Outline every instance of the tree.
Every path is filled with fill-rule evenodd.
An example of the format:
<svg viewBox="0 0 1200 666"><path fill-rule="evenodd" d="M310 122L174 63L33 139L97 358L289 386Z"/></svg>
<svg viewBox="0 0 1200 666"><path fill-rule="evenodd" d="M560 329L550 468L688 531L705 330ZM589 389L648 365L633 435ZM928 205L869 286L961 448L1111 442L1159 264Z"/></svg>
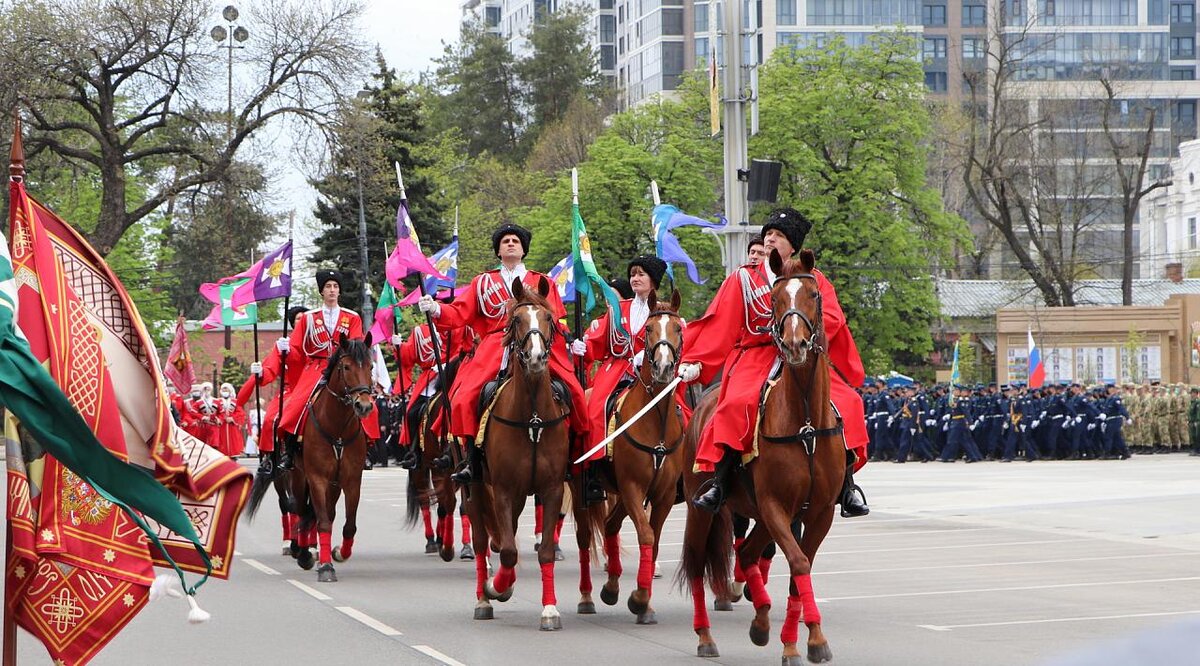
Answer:
<svg viewBox="0 0 1200 666"><path fill-rule="evenodd" d="M532 48L531 55L517 63L516 71L524 88L524 98L532 113L530 132L535 136L548 126L564 118L573 100L580 94L595 98L600 93L599 55L588 36L594 19L592 10L580 4L570 4L554 12L540 12L527 36Z"/></svg>
<svg viewBox="0 0 1200 666"><path fill-rule="evenodd" d="M782 161L787 177L781 189L783 203L794 206L815 221L807 243L817 251L818 264L838 288L839 299L860 347L880 350L895 362L905 355L920 357L933 350L929 327L938 313L930 269L948 261L953 243L970 244L962 219L944 212L937 191L926 183L926 144L930 124L917 41L908 35L888 33L871 37L863 47L851 48L838 36L821 47L776 50L760 75L760 133L751 141L752 154Z"/></svg>
<svg viewBox="0 0 1200 666"><path fill-rule="evenodd" d="M231 116L203 104L202 99L220 99L209 86L225 66L207 34L214 18L205 0L50 0L11 7L5 17L8 40L0 48L0 68L21 67L15 75L26 87L20 92L33 132L27 143L32 153L46 150L95 170L101 186L101 203L89 240L101 254L110 253L127 230L175 197L224 178L241 150L268 126L286 120L322 130L346 81L354 78L364 54L352 39L362 7L354 0L299 1L266 0L252 4L246 22L252 33L239 57L240 80L246 82ZM144 176L148 187L145 195L132 202L128 186L135 175Z"/></svg>
<svg viewBox="0 0 1200 666"><path fill-rule="evenodd" d="M432 127L436 133L454 127L466 143L467 150L472 156L485 152L512 160L520 160L520 140L525 125L515 61L505 41L476 21L463 23L458 42L445 45L443 56L438 60L433 86L437 95L434 109L430 116L436 124Z"/></svg>
<svg viewBox="0 0 1200 666"><path fill-rule="evenodd" d="M526 166L530 169L549 174L560 173L578 165L586 159L588 148L604 130L607 113L603 107L583 94L577 94L570 104L562 118L544 127L538 137L526 162Z"/></svg>

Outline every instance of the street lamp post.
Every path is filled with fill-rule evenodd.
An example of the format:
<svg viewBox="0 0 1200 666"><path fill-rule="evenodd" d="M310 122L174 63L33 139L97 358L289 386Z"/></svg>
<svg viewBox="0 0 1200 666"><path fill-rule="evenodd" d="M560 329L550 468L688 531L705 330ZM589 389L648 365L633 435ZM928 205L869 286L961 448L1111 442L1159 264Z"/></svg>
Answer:
<svg viewBox="0 0 1200 666"><path fill-rule="evenodd" d="M366 152L361 144L366 142L364 134L359 134L360 144L358 152L358 163L355 173L357 192L358 216L358 240L361 275L362 303L361 310L364 322L374 322L374 305L371 292L367 232L362 178L363 160ZM371 92L364 88L355 95L362 108L358 110L365 112L365 107L369 103ZM364 125L359 127L360 131L365 133L367 129Z"/></svg>
<svg viewBox="0 0 1200 666"><path fill-rule="evenodd" d="M240 14L235 6L227 5L222 12L223 19L229 24L228 29L222 25L215 25L210 32L211 38L218 43L219 47L227 50L227 91L226 140L227 144L231 140L233 119L232 102L232 66L234 49L246 48L235 43L245 42L249 37L249 33L247 29L239 25L234 25ZM231 349L231 327L227 325L224 329L224 347L227 351ZM225 209L227 220L232 217L231 207L229 199L230 194L227 187L225 193Z"/></svg>

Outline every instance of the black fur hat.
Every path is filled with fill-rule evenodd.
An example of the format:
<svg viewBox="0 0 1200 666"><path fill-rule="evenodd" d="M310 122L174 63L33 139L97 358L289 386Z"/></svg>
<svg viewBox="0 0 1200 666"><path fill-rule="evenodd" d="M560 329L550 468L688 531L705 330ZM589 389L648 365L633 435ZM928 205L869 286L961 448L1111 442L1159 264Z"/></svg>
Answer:
<svg viewBox="0 0 1200 666"><path fill-rule="evenodd" d="M528 230L518 225L509 223L501 226L494 231L492 238L492 242L494 254L498 256L500 243L504 236L509 235L516 235L522 244L523 250L522 258L527 255L529 251L531 240L531 232Z"/></svg>
<svg viewBox="0 0 1200 666"><path fill-rule="evenodd" d="M636 266L640 267L648 274L652 281L655 289L659 287L662 279L667 270L667 265L665 261L653 255L642 255L631 260L628 265L627 274Z"/></svg>
<svg viewBox="0 0 1200 666"><path fill-rule="evenodd" d="M303 306L293 306L288 309L285 315L287 323L289 327L294 327L296 317L308 310Z"/></svg>
<svg viewBox="0 0 1200 666"><path fill-rule="evenodd" d="M783 234L789 241L792 246L793 253L799 252L802 248L806 237L812 226L812 222L797 210L790 208L779 208L772 211L762 227L761 234L764 239L769 231L775 230Z"/></svg>
<svg viewBox="0 0 1200 666"><path fill-rule="evenodd" d="M340 289L344 289L344 277L342 273L334 270L319 270L316 274L316 279L318 291L322 291L326 283L332 280L338 283Z"/></svg>

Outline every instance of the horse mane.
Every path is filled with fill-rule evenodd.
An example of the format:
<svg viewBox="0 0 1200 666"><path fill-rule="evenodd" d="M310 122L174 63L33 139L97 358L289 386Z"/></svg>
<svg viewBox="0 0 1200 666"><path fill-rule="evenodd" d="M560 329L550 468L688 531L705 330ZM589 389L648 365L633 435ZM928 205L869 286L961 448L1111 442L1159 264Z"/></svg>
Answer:
<svg viewBox="0 0 1200 666"><path fill-rule="evenodd" d="M548 300L535 291L532 287L526 286L523 290L522 297L511 299L508 303L509 322L505 329L504 335L502 339L502 347L507 348L513 343L515 334L515 329L512 323L512 314L517 307L524 305L534 305L544 309L552 313L552 309Z"/></svg>
<svg viewBox="0 0 1200 666"><path fill-rule="evenodd" d="M359 365L370 365L372 361L369 347L360 339L347 339L339 345L331 356L323 373L323 382L328 383L338 360L343 356L349 357L351 361Z"/></svg>

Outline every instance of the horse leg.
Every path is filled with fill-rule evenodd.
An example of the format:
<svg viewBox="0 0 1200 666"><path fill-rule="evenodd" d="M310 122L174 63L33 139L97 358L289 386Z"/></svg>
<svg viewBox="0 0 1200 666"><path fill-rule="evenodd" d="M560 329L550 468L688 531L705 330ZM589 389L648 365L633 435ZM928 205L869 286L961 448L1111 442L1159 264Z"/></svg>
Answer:
<svg viewBox="0 0 1200 666"><path fill-rule="evenodd" d="M637 619L637 624L657 624L656 616L653 608L648 605L652 595L652 582L657 564L662 527L672 507L674 488L670 487L668 491L670 496L663 494L652 500L649 524L653 544L648 562L646 561L645 548L642 547L642 561L639 566L638 581L639 591L645 583L647 608Z"/></svg>
<svg viewBox="0 0 1200 666"><path fill-rule="evenodd" d="M768 607L771 603L770 597L766 590L767 577L769 573L769 559L766 567L759 555L772 543L770 532L763 521L757 521L755 526L743 541L742 545L735 550L734 557L742 568L746 584L744 590L746 598L757 608L764 602Z"/></svg>
<svg viewBox="0 0 1200 666"><path fill-rule="evenodd" d="M704 575L707 544L713 516L707 512L688 506L682 561L683 575L688 577L693 603L693 628L698 637L697 657L719 657L719 651L711 633L711 625L707 610Z"/></svg>
<svg viewBox="0 0 1200 666"><path fill-rule="evenodd" d="M635 588L628 599L627 606L631 613L638 616L637 624L654 624L653 613L649 610L654 562L654 531L642 505L642 499L646 494L646 490L631 480L620 484L620 494L622 503L636 530L639 550L639 561Z"/></svg>
<svg viewBox="0 0 1200 666"><path fill-rule="evenodd" d="M329 508L329 501L331 494L328 489L329 479L317 478L316 470L309 470L307 474L309 478L309 492L311 496L311 503L316 515L315 531L318 548L318 582L336 582L336 577L331 560L331 539L332 519Z"/></svg>
<svg viewBox="0 0 1200 666"><path fill-rule="evenodd" d="M619 594L619 579L623 570L620 557L620 529L627 512L623 503L620 501L613 505L606 520L603 540L607 570L607 580L602 588L600 596L604 603L611 606L616 604Z"/></svg>
<svg viewBox="0 0 1200 666"><path fill-rule="evenodd" d="M340 563L351 558L357 529L356 520L357 509L360 500L361 486L361 472L358 477L348 474L349 478L343 484L344 489L346 514L343 528L342 541L339 547L334 548L332 552L332 558ZM362 470L360 465L357 469Z"/></svg>
<svg viewBox="0 0 1200 666"><path fill-rule="evenodd" d="M810 575L805 574L800 576L793 575L792 585L800 615L809 631L807 643L808 660L813 663L823 663L832 659L832 652L823 634L819 613L812 588ZM819 514L811 516L805 523L799 547L807 559L810 568L820 545L827 534L833 521L834 511L831 506ZM793 604L789 597L789 615Z"/></svg>
<svg viewBox="0 0 1200 666"><path fill-rule="evenodd" d="M516 577L516 566L518 557L513 530L513 501L507 488L496 486L492 488L491 511L498 532L492 537L498 547L500 565L493 579L486 584L484 592L487 598L506 602L511 596Z"/></svg>
<svg viewBox="0 0 1200 666"><path fill-rule="evenodd" d="M543 609L540 620L540 630L545 631L556 631L562 628L561 616L557 608L557 602L554 584L554 575L557 521L544 520L541 542L538 552L538 559L541 572ZM548 516L558 516L563 500L563 483L557 482L544 485L542 490L543 506Z"/></svg>
<svg viewBox="0 0 1200 666"><path fill-rule="evenodd" d="M792 517L775 498L762 498L759 503L761 522L766 525L779 549L783 551L788 563L792 580L791 592L788 598L787 609L780 637L783 644L783 663L787 666L798 666L803 662L796 645L798 638L798 625L803 615L806 622L813 621L820 623L811 586L811 565L796 540L791 530ZM766 640L760 643L757 639L756 628L753 624L750 631L752 640L759 645L764 645ZM810 609L812 613L804 613Z"/></svg>
<svg viewBox="0 0 1200 666"><path fill-rule="evenodd" d="M446 562L453 561L455 554L455 528L454 524L453 503L447 506L439 502L438 510L439 516L439 522L443 524L439 531L439 535L441 539L440 557Z"/></svg>
<svg viewBox="0 0 1200 666"><path fill-rule="evenodd" d="M475 529L473 536L473 543L477 554L475 559L476 581L476 593L477 603L474 610L474 620L490 620L494 618L494 610L488 598L485 594L485 586L487 581L489 553L488 546L489 537L487 529ZM468 513L474 517L474 522L478 525L484 525L488 523L483 519L484 505L482 489L478 487L471 493L471 499L465 503Z"/></svg>
<svg viewBox="0 0 1200 666"><path fill-rule="evenodd" d="M600 507L587 507L581 502L574 502L572 509L575 522L577 547L579 552L580 574L579 590L580 594L580 600L577 606L577 614L595 614L596 610L594 601L591 595L593 589L591 577L591 561L593 536L592 512Z"/></svg>

